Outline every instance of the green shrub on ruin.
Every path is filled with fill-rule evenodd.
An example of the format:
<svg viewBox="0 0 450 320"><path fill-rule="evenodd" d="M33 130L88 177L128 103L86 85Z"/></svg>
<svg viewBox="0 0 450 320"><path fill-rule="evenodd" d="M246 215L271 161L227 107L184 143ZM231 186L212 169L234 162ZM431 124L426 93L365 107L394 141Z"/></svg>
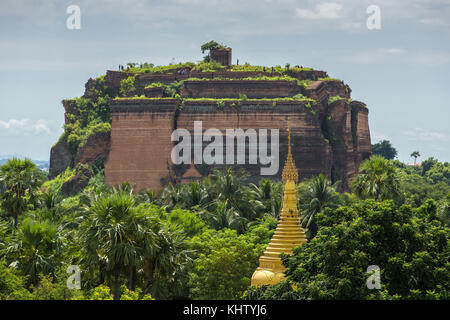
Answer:
<svg viewBox="0 0 450 320"><path fill-rule="evenodd" d="M131 76L127 78L120 81L120 87L119 91L121 96L131 96L135 94L136 93L135 82L135 77L133 76Z"/></svg>
<svg viewBox="0 0 450 320"><path fill-rule="evenodd" d="M342 100L346 100L347 99L338 95L335 96L333 96L329 97L328 102L329 106L330 105L335 102L338 101Z"/></svg>
<svg viewBox="0 0 450 320"><path fill-rule="evenodd" d="M195 71L206 72L211 72L220 71L225 69L225 66L224 66L218 62L214 61L205 62L203 61L196 65L193 70Z"/></svg>

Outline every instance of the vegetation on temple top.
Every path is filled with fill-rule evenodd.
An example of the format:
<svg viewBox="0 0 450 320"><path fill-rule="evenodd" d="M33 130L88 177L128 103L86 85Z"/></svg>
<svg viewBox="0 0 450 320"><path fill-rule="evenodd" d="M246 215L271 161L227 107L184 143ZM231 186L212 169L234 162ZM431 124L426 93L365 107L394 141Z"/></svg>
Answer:
<svg viewBox="0 0 450 320"><path fill-rule="evenodd" d="M205 44L201 45L201 49L202 53L205 53L205 51L208 51L220 49L226 49L227 47L222 44L220 44L217 42L213 40L209 41L211 42L203 43Z"/></svg>
<svg viewBox="0 0 450 320"><path fill-rule="evenodd" d="M345 98L337 95L335 96L330 96L328 100L328 104L330 105L335 102L337 101L344 100L348 100Z"/></svg>
<svg viewBox="0 0 450 320"><path fill-rule="evenodd" d="M323 78L318 78L318 81L341 81L340 79L328 77L321 77Z"/></svg>

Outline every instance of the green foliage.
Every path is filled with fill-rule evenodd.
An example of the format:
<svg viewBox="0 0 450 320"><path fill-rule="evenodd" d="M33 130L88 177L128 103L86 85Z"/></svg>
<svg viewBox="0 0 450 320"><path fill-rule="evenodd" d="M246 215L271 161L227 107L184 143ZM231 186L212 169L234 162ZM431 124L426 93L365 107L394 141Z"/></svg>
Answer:
<svg viewBox="0 0 450 320"><path fill-rule="evenodd" d="M121 295L120 300L154 300L154 298L150 297L152 296L147 294L143 295L142 293L142 290L138 288L136 291L132 291L127 288L124 286L121 287L122 291Z"/></svg>
<svg viewBox="0 0 450 320"><path fill-rule="evenodd" d="M35 191L34 201L28 202L16 229L5 217L8 212L4 210L0 217L0 299L43 299L48 300L71 299L121 299L125 300L186 298L207 299L448 299L449 278L448 247L450 207L450 189L446 176L448 164L432 159L425 160L425 166L408 166L400 162L371 157L371 163L362 167L360 196L379 200L362 202L355 194L339 194L323 175L298 183L299 206L305 226L309 225L310 242L294 250L294 256L283 258L288 265L289 279L274 286L249 288L251 276L258 264L258 259L274 234L282 203L282 183L263 179L256 184L245 185L246 174L229 169L212 171L209 177L197 182L168 186L159 193L148 191L133 195L133 185L127 183L113 189L104 184L104 171L99 167L83 191L65 199L61 194L61 185L74 177L75 170L70 169ZM82 290L68 290L66 269L69 264L79 265L82 271ZM367 267L373 264L381 266L382 290L366 290ZM382 200L394 194L395 181L400 184L395 203ZM93 169L85 166L76 171L88 170L91 177ZM311 231L313 222L316 226L316 237ZM3 184L0 195L7 190Z"/></svg>
<svg viewBox="0 0 450 320"><path fill-rule="evenodd" d="M18 216L25 212L31 207L36 204L37 196L37 190L44 180L44 174L37 167L35 163L28 159L22 160L13 157L0 167L0 184L3 191L0 195L1 207L5 212L13 217L15 226L17 224Z"/></svg>
<svg viewBox="0 0 450 320"><path fill-rule="evenodd" d="M104 132L108 131L108 125L111 121L111 116L109 108L109 103L111 99L109 94L105 92L98 92L99 95L88 98L78 98L70 100L66 100L65 103L75 106L74 107L66 110L66 116L67 122L64 126L64 132L60 139L60 140L67 142L71 151L73 160L75 158L77 153L88 137L97 131Z"/></svg>
<svg viewBox="0 0 450 320"><path fill-rule="evenodd" d="M89 300L113 300L113 295L112 297L111 291L109 287L105 285L100 285L92 290L90 295Z"/></svg>
<svg viewBox="0 0 450 320"><path fill-rule="evenodd" d="M265 285L258 287L253 286L247 289L244 293L243 297L241 297L245 300L299 300L299 295L293 290L292 286L289 282L284 280L274 285Z"/></svg>
<svg viewBox="0 0 450 320"><path fill-rule="evenodd" d="M450 185L445 178L445 168L448 167L448 163L440 163L435 159L431 158L424 161L426 166L407 166L398 161L394 161L393 163L397 168L397 172L399 176L401 191L401 203L408 203L415 207L420 206L426 199L431 198L437 201L445 198L450 192Z"/></svg>
<svg viewBox="0 0 450 320"><path fill-rule="evenodd" d="M145 89L150 88L160 87L164 87L165 85L160 82L155 82L151 83L152 84L146 86Z"/></svg>
<svg viewBox="0 0 450 320"><path fill-rule="evenodd" d="M204 43L201 47L201 49L202 53L203 53L208 50L208 51L216 49L220 49L224 48L224 46L220 44L213 40L209 41L211 42Z"/></svg>
<svg viewBox="0 0 450 320"><path fill-rule="evenodd" d="M273 72L271 71L281 74L293 75L294 76L303 71L311 71L314 69L295 66L294 67L290 66L289 70L280 66L275 66L271 67L267 66L257 66L251 65L248 63L244 63L246 64L238 65L233 65L231 69L231 71L242 72Z"/></svg>
<svg viewBox="0 0 450 320"><path fill-rule="evenodd" d="M134 290L135 285L139 283L149 285L152 296L159 298L168 298L178 290L178 282L182 280L182 273L185 266L189 261L188 253L184 243L184 235L177 230L173 230L161 220L161 211L152 204L137 204L131 188L125 186L118 190L95 198L89 209L89 217L82 222L81 229L81 239L84 244L83 253L86 258L84 262L87 269L98 275L100 279L108 278L113 287L113 295L118 300L121 277L129 277L130 290Z"/></svg>
<svg viewBox="0 0 450 320"><path fill-rule="evenodd" d="M224 229L218 232L209 230L202 234L193 238L191 242L196 254L190 276L191 297L195 299L239 299L244 291L250 284L250 278L257 266L259 257L263 252L265 245L253 242L256 237L247 235L242 235L238 236L234 230Z"/></svg>
<svg viewBox="0 0 450 320"><path fill-rule="evenodd" d="M381 156L374 155L370 158L363 161L360 167L360 173L352 180L352 188L355 194L364 199L367 198L372 198L376 200L397 199L400 195L400 185L399 176L396 168L392 161L388 160Z"/></svg>
<svg viewBox="0 0 450 320"><path fill-rule="evenodd" d="M56 194L60 194L61 193L61 189L63 184L70 179L75 176L75 169L70 168L66 168L66 170L55 178L51 180L47 181L42 185L42 189L50 193Z"/></svg>
<svg viewBox="0 0 450 320"><path fill-rule="evenodd" d="M174 73L177 69L189 69L195 68L196 64L192 62L184 62L186 63L171 64L164 66L155 66L152 64L147 63L139 64L141 65L135 64L136 65L130 67L128 71L132 73L146 73L161 74L165 73L170 74Z"/></svg>
<svg viewBox="0 0 450 320"><path fill-rule="evenodd" d="M17 232L6 247L2 250L2 254L6 255L9 262L28 276L29 284L37 285L41 273L46 275L54 273L56 269L60 264L65 241L57 226L52 222L46 219L41 221L27 217L21 223L18 228Z"/></svg>
<svg viewBox="0 0 450 320"><path fill-rule="evenodd" d="M216 61L202 61L194 67L193 71L206 72L213 72L220 71L225 69L225 66Z"/></svg>
<svg viewBox="0 0 450 320"><path fill-rule="evenodd" d="M31 296L29 292L26 288L25 282L26 278L16 269L7 267L5 260L0 260L0 300L25 300L31 298Z"/></svg>
<svg viewBox="0 0 450 320"><path fill-rule="evenodd" d="M57 282L53 281L50 276L41 276L39 283L36 287L32 287L31 290L32 290L30 298L32 300L79 300L84 299L83 293L79 290L69 290L64 280Z"/></svg>
<svg viewBox="0 0 450 320"><path fill-rule="evenodd" d="M391 144L388 140L383 140L373 145L372 146L372 154L374 155L378 155L382 156L387 159L390 160L394 159L397 155L397 151Z"/></svg>
<svg viewBox="0 0 450 320"><path fill-rule="evenodd" d="M309 238L313 238L317 232L317 227L315 217L318 213L323 211L326 207L337 207L338 203L338 196L337 192L328 179L321 174L311 179L307 189L303 196L304 198L300 206L301 210L301 222L304 228L307 230Z"/></svg>
<svg viewBox="0 0 450 320"><path fill-rule="evenodd" d="M246 94L239 94L239 100L246 101L248 100L248 98Z"/></svg>
<svg viewBox="0 0 450 320"><path fill-rule="evenodd" d="M318 81L341 81L340 79L328 77L321 77L323 78L318 78Z"/></svg>
<svg viewBox="0 0 450 320"><path fill-rule="evenodd" d="M127 97L132 96L136 93L135 82L135 77L133 76L129 76L129 77L120 81L120 90L119 88L120 95L125 96Z"/></svg>
<svg viewBox="0 0 450 320"><path fill-rule="evenodd" d="M347 99L340 96L336 95L338 96L333 96L329 97L328 104L330 105L335 102L338 101L342 100L346 100Z"/></svg>
<svg viewBox="0 0 450 320"><path fill-rule="evenodd" d="M207 229L205 222L201 219L197 213L179 209L176 209L171 211L168 215L168 219L171 223L180 227L188 237L192 237L199 234L203 232Z"/></svg>
<svg viewBox="0 0 450 320"><path fill-rule="evenodd" d="M446 162L444 163L437 162L428 170L426 170L425 174L424 174L426 178L430 179L434 184L441 182L448 184L446 185L450 185L450 164Z"/></svg>
<svg viewBox="0 0 450 320"><path fill-rule="evenodd" d="M292 257L284 256L283 261L287 266L288 279L294 282L299 299L339 299L424 298L430 297L427 292L434 291L434 298L448 299L448 293L450 274L450 265L448 259L448 242L450 229L444 228L440 222L434 219L434 212L428 212L424 209L415 212L408 206L396 207L392 201L376 202L372 200L349 207L342 207L336 210L328 209L322 214L318 214L319 231L316 237L310 242L295 249ZM366 270L369 265L378 265L381 269L381 277L382 291L369 290L366 286L367 275Z"/></svg>

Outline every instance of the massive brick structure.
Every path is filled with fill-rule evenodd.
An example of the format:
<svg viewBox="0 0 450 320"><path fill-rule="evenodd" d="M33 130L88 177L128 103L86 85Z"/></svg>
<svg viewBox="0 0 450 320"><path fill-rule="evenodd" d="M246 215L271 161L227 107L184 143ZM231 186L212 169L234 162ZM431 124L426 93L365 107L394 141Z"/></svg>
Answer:
<svg viewBox="0 0 450 320"><path fill-rule="evenodd" d="M257 71L235 71L230 68L214 72L203 72L183 67L157 73L133 73L117 71L108 71L102 82L90 79L87 83L84 98L104 86L112 96L120 96L121 81L131 76L135 79L136 97L112 99L109 106L111 113L111 133L102 132L88 138L78 149L77 154L72 154L66 141L62 139L52 148L50 173L54 176L69 166L75 166L80 163L93 164L101 159L105 160L105 171L106 183L112 186L126 181L135 183L137 188L157 189L168 183L188 182L207 175L215 168L223 169L224 165L190 164L174 165L171 160L171 152L175 143L171 141L171 133L178 128L185 128L193 135L194 121L203 121L203 130L215 128L225 133L226 129L280 129L279 172L266 178L281 180L281 171L287 152L286 120L291 119L292 154L299 170L301 179L309 178L320 173L327 175L332 181L341 181L340 190L348 190L351 179L357 172L361 161L370 155L371 147L367 108L365 104L351 99L351 89L340 80L328 78L327 72L303 68L295 68L277 72L272 68L262 68ZM243 169L250 174L249 181L255 182L261 178L260 165L247 163L233 166ZM65 112L73 117L78 115L77 104L71 99L64 102ZM169 98L165 86L177 82L179 89L177 98Z"/></svg>
<svg viewBox="0 0 450 320"><path fill-rule="evenodd" d="M360 162L370 154L370 137L368 125L368 110L363 103L348 100L349 91L345 85L337 86L335 81L312 82L307 90L311 96L316 95L318 102L268 99L241 101L225 100L224 106L218 108L218 101L214 99L193 99L184 101L172 99L142 99L116 100L111 105L112 119L111 148L106 168L106 180L111 186L128 180L137 184L137 188L158 188L169 182L189 181L193 171L205 176L215 167L220 169L224 165L173 165L170 158L170 153L174 144L170 139L171 131L177 128L185 128L193 134L194 121L203 121L203 129L216 128L224 132L229 128L280 129L280 164L284 163L286 152L286 119L291 118L293 156L299 168L301 179L309 178L320 173L327 175L334 181L340 180L342 190L348 190L349 182L358 169ZM239 86L234 88L234 82L218 81L202 81L200 88L192 87L189 82L181 93L191 92L192 96L212 97L216 94L220 97L233 98L239 93L262 99L268 95L274 96L278 87L280 97L287 96L286 92L300 90L292 89L293 85L284 81L272 81L272 90L261 90L261 83L238 81ZM243 165L234 165L250 173L250 181L255 182L261 178L259 165L251 165L247 163ZM332 94L343 98L328 104L329 94L326 87L332 87ZM280 179L280 172L267 178ZM267 80L263 85L269 85Z"/></svg>

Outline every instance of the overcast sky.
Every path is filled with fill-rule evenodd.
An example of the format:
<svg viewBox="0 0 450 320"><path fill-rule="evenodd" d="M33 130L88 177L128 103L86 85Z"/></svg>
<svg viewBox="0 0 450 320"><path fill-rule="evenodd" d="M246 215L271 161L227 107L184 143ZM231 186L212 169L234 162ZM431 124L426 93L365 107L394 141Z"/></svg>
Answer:
<svg viewBox="0 0 450 320"><path fill-rule="evenodd" d="M233 47L233 64L238 61L259 65L301 65L327 71L330 76L342 79L351 86L353 98L368 104L372 143L385 139L390 140L399 152L399 160L412 162L408 155L418 149L423 159L433 156L442 161L450 161L450 0L350 0L346 1L216 0L94 0L89 1L41 0L0 0L0 155L17 154L47 161L52 146L63 131L64 111L60 100L82 96L86 81L128 62L150 62L156 64L167 64L171 62L197 61L203 58L199 46L212 39ZM81 30L69 30L66 26L67 6L77 4L81 10ZM366 11L370 5L377 5L381 11L381 30L369 30L365 22L369 16Z"/></svg>

